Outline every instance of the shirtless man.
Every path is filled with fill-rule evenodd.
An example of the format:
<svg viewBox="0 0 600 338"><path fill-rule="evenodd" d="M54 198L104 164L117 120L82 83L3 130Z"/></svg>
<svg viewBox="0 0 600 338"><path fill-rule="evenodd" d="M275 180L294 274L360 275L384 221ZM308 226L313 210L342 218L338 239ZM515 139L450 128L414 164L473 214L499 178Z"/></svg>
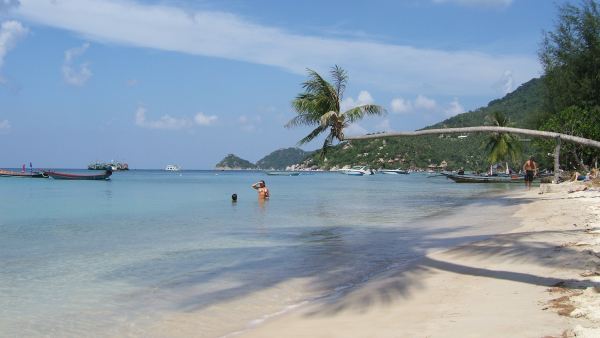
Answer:
<svg viewBox="0 0 600 338"><path fill-rule="evenodd" d="M252 185L252 188L258 191L258 196L259 200L261 200L268 199L270 196L269 191L265 184L264 180L262 180Z"/></svg>
<svg viewBox="0 0 600 338"><path fill-rule="evenodd" d="M530 157L525 163L523 166L523 170L525 171L525 180L526 186L528 190L531 188L531 184L534 178L534 177L537 173L537 165L535 162L533 157Z"/></svg>

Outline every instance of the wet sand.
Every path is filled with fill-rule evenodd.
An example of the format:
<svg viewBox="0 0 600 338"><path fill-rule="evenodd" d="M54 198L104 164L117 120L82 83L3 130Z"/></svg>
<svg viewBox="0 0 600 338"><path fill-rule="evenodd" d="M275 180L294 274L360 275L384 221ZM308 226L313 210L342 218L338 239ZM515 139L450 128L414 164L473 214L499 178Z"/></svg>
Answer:
<svg viewBox="0 0 600 338"><path fill-rule="evenodd" d="M537 188L527 192L512 193L509 197L520 204L512 216L506 214L506 222L517 222L515 229L483 240L461 245L447 251L432 253L402 269L388 271L346 293L314 302L268 320L236 335L242 337L558 337L600 337L600 192L551 193L539 194Z"/></svg>

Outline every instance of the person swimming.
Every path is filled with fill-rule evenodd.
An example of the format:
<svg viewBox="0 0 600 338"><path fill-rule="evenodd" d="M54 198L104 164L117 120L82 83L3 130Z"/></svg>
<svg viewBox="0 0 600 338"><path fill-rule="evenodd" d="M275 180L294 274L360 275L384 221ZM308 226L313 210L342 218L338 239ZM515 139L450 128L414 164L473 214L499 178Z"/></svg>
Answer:
<svg viewBox="0 0 600 338"><path fill-rule="evenodd" d="M251 187L256 190L258 191L258 198L262 200L266 199L270 197L269 189L267 188L264 180L261 180L256 183L254 183Z"/></svg>
<svg viewBox="0 0 600 338"><path fill-rule="evenodd" d="M233 195L232 193L231 199L233 203L237 202L238 197L236 193L234 193Z"/></svg>

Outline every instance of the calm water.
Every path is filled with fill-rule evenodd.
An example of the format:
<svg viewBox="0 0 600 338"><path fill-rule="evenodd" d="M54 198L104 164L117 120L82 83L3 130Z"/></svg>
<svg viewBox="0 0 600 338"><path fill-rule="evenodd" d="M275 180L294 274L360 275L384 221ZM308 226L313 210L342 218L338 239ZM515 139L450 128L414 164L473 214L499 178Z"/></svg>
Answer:
<svg viewBox="0 0 600 338"><path fill-rule="evenodd" d="M149 336L163 319L194 316L194 336L217 335L295 303L358 283L383 270L418 257L428 250L475 238L464 235L468 225L439 226L433 220L449 213L458 206L476 202L483 194L507 187L484 185L457 184L442 178L429 178L425 175L377 175L369 177L353 177L332 173L309 174L296 177L274 177L255 172L186 171L175 173L156 171L116 172L109 182L0 178L0 336ZM250 185L260 179L266 179L272 199L261 205ZM303 290L284 287L302 280ZM230 202L232 192L240 197L235 205Z"/></svg>

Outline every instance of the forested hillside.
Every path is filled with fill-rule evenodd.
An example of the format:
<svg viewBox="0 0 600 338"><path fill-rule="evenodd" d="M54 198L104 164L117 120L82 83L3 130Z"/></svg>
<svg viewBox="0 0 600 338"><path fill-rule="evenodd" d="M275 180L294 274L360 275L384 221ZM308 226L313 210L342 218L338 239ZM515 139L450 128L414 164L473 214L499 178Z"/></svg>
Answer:
<svg viewBox="0 0 600 338"><path fill-rule="evenodd" d="M449 168L464 167L471 170L483 170L489 166L485 146L488 136L483 134L457 135L448 135L409 137L344 142L330 149L325 158L321 158L319 152L314 155L310 164L316 164L323 168L340 167L347 165L370 165L375 168L399 168L417 167L424 168L431 164L439 164L443 161L447 162ZM501 112L513 122L515 127L534 128L542 111L543 90L542 80L534 79L522 85L513 92L500 99L493 100L485 107L458 115L423 129L483 125L487 123L487 117L494 112ZM540 152L530 140L522 139L523 157ZM552 158L542 158L538 155L541 166L549 166ZM512 166L518 166L517 162Z"/></svg>

